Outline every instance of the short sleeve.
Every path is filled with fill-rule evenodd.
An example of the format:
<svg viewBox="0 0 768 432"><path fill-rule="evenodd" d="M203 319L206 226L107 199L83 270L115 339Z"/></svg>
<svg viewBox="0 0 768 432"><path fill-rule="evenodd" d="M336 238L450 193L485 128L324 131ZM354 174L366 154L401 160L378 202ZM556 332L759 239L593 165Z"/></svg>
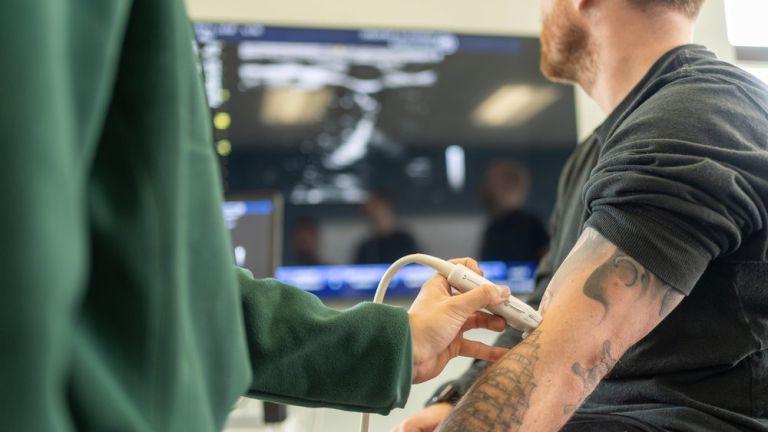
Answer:
<svg viewBox="0 0 768 432"><path fill-rule="evenodd" d="M765 130L753 125L766 123L756 106L733 85L694 78L671 84L657 93L625 119L620 127L604 141L598 163L584 188L584 198L589 214L586 226L592 227L663 280L688 295L711 261L735 252L751 234L763 228L766 217L765 201L766 180L763 174L768 173L768 155L763 147L766 141Z"/></svg>

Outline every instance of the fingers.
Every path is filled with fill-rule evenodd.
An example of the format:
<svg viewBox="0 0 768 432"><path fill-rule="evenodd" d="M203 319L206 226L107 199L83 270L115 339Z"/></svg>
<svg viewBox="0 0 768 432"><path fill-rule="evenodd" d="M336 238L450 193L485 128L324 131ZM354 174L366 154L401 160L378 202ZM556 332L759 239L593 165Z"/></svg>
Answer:
<svg viewBox="0 0 768 432"><path fill-rule="evenodd" d="M469 330L481 328L500 332L501 331L505 330L507 323L503 318L492 314L477 311L466 322L463 326L461 331L464 332Z"/></svg>
<svg viewBox="0 0 768 432"><path fill-rule="evenodd" d="M432 292L437 292L441 296L445 295L449 296L452 295L450 286L446 278L436 272L424 285L422 289L426 289Z"/></svg>
<svg viewBox="0 0 768 432"><path fill-rule="evenodd" d="M442 295L444 293L448 295L453 295L450 285L448 283L446 278L438 273L435 273L433 277L426 283L424 287L430 290L434 290L438 292ZM461 264L478 274L482 276L483 272L480 268L476 260L468 257L463 258L455 258L448 261L454 264Z"/></svg>
<svg viewBox="0 0 768 432"><path fill-rule="evenodd" d="M503 303L509 297L510 293L509 288L504 286L490 285L484 285L467 292L459 295L453 296L451 300L456 308L463 314L468 317L477 311L486 307L493 306Z"/></svg>
<svg viewBox="0 0 768 432"><path fill-rule="evenodd" d="M422 432L433 431L437 425L428 425L422 424L426 420L422 419L408 419L402 423L391 430L391 432Z"/></svg>
<svg viewBox="0 0 768 432"><path fill-rule="evenodd" d="M454 264L459 264L463 265L471 270L476 273L482 276L484 274L479 265L477 261L468 257L463 258L455 258L448 261Z"/></svg>
<svg viewBox="0 0 768 432"><path fill-rule="evenodd" d="M462 341L459 353L460 356L468 357L488 361L495 362L504 356L509 350L504 348L489 346L480 342L462 339Z"/></svg>
<svg viewBox="0 0 768 432"><path fill-rule="evenodd" d="M401 424L394 428L391 432L433 432L448 416L454 408L451 404L445 402L441 402L429 406L403 421Z"/></svg>

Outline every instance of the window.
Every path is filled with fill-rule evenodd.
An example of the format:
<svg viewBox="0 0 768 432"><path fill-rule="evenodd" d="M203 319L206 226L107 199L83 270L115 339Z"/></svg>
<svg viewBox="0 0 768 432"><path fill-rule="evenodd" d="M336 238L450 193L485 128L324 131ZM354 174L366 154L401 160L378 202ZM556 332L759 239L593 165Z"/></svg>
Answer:
<svg viewBox="0 0 768 432"><path fill-rule="evenodd" d="M738 59L744 61L768 61L768 0L725 0L725 9L729 41L736 49Z"/></svg>

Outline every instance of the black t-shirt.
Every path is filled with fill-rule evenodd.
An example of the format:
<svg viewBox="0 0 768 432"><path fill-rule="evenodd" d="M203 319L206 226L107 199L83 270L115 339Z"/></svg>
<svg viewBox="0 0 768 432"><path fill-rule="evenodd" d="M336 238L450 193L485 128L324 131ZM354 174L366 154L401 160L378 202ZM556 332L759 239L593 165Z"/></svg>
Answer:
<svg viewBox="0 0 768 432"><path fill-rule="evenodd" d="M356 253L355 260L355 264L374 264L391 263L404 256L409 254L416 253L418 248L414 239L409 233L398 230L389 235L383 236L375 236L365 240L359 244Z"/></svg>
<svg viewBox="0 0 768 432"><path fill-rule="evenodd" d="M545 251L549 242L549 238L545 227L537 217L522 210L513 210L502 214L493 219L485 230L481 246L480 259L484 261L537 261Z"/></svg>
<svg viewBox="0 0 768 432"><path fill-rule="evenodd" d="M596 132L575 150L561 176L553 223L554 231L549 253L541 260L537 277L537 301L585 227L590 225L662 279L688 296L657 328L626 353L577 414L619 414L669 431L768 431L768 163L768 86L734 66L718 60L701 46L687 45L666 53ZM502 344L515 343L515 335L509 331L498 340ZM474 378L482 364L477 364L461 381Z"/></svg>

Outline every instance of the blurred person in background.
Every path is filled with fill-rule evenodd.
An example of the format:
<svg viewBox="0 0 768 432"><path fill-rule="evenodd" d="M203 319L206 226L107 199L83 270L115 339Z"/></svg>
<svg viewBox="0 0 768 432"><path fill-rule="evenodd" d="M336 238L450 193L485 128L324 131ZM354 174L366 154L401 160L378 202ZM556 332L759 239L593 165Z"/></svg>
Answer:
<svg viewBox="0 0 768 432"><path fill-rule="evenodd" d="M530 187L530 173L525 167L516 162L508 160L500 160L492 163L486 170L482 190L482 197L491 216L490 222L484 231L479 258L484 261L518 261L537 262L545 254L550 240L546 230L539 218L523 209Z"/></svg>
<svg viewBox="0 0 768 432"><path fill-rule="evenodd" d="M366 202L362 205L361 210L368 223L371 230L370 236L359 244L356 250L354 264L370 264L391 263L406 255L419 252L419 248L416 241L412 235L398 226L394 202L389 196L381 192L372 192Z"/></svg>
<svg viewBox="0 0 768 432"><path fill-rule="evenodd" d="M293 259L290 265L303 266L319 266L326 265L320 256L320 239L318 223L315 219L307 218L302 218L295 223L291 231L292 235Z"/></svg>

